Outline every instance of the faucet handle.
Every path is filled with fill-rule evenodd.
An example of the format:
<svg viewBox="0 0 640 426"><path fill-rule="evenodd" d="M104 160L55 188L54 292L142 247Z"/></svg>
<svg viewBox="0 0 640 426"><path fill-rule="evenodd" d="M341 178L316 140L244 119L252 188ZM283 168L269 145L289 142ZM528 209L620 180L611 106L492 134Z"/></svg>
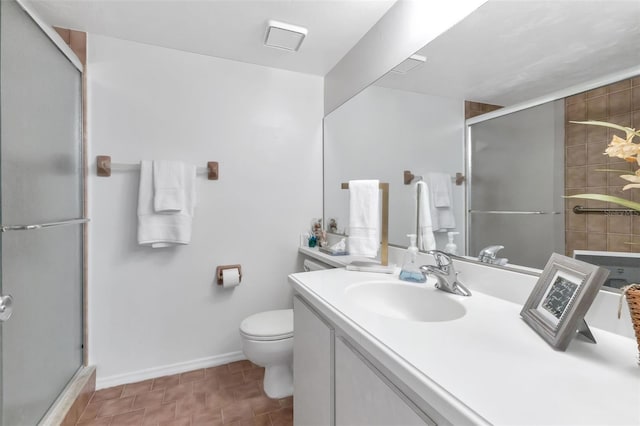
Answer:
<svg viewBox="0 0 640 426"><path fill-rule="evenodd" d="M483 248L480 252L478 258L479 261L487 263L492 263L493 260L495 260L498 252L505 247L501 245L493 245Z"/></svg>
<svg viewBox="0 0 640 426"><path fill-rule="evenodd" d="M431 250L426 253L433 256L435 260L438 267L443 267L451 265L452 261L451 262L451 257L446 253L442 251L438 250Z"/></svg>

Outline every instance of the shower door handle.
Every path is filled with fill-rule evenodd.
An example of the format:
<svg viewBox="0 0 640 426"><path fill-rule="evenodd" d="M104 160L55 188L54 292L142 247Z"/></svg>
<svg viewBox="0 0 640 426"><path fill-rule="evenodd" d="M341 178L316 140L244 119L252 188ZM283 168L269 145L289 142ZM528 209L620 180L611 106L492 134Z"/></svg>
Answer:
<svg viewBox="0 0 640 426"><path fill-rule="evenodd" d="M52 227L64 226L76 224L82 224L87 223L91 220L88 218L78 218L76 219L70 219L56 222L44 223L40 224L18 225L0 225L0 232L14 231L35 230Z"/></svg>
<svg viewBox="0 0 640 426"><path fill-rule="evenodd" d="M13 299L11 295L4 296L0 296L0 322L5 322L11 317L13 309Z"/></svg>

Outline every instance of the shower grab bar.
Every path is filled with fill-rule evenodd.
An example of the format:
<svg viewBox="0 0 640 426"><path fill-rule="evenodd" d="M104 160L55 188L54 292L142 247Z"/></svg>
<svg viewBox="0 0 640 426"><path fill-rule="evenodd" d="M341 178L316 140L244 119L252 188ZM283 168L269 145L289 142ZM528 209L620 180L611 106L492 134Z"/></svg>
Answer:
<svg viewBox="0 0 640 426"><path fill-rule="evenodd" d="M91 220L88 218L76 218L78 219L73 219L55 222L45 223L41 224L19 225L0 225L0 232L14 231L35 230L52 227L63 226L75 224L81 224L89 222Z"/></svg>
<svg viewBox="0 0 640 426"><path fill-rule="evenodd" d="M538 211L495 211L473 210L469 210L469 213L474 214L508 214L531 215L556 215L561 214L560 212L550 211L552 212Z"/></svg>
<svg viewBox="0 0 640 426"><path fill-rule="evenodd" d="M577 205L571 210L576 214L583 214L592 213L610 215L640 215L640 211L624 208L590 208Z"/></svg>

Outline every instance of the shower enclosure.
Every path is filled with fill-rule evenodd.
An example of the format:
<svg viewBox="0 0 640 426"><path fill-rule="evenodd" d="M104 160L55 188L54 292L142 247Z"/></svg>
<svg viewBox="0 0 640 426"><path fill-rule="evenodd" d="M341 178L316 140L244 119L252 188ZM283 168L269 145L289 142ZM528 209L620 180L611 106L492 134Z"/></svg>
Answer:
<svg viewBox="0 0 640 426"><path fill-rule="evenodd" d="M2 297L0 332L0 425L34 425L39 422L83 363L83 293L83 179L81 71L58 47L19 4L12 0L0 2L0 218L2 224L0 250L0 293Z"/></svg>
<svg viewBox="0 0 640 426"><path fill-rule="evenodd" d="M468 126L467 143L468 190L467 197L468 213L467 227L469 255L476 256L482 248L492 245L502 245L506 247L498 256L509 258L509 263L543 269L552 252L564 253L564 117L564 100L558 100L490 119L476 122Z"/></svg>

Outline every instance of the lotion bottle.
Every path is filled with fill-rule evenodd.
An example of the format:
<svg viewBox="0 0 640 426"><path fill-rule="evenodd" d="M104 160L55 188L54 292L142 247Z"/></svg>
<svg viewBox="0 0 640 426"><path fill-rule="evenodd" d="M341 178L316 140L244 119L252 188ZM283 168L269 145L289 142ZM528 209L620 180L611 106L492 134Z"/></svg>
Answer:
<svg viewBox="0 0 640 426"><path fill-rule="evenodd" d="M418 249L416 245L416 234L408 234L410 241L410 245L407 250L399 277L402 280L411 282L422 283L426 282L426 277L420 270L417 260Z"/></svg>
<svg viewBox="0 0 640 426"><path fill-rule="evenodd" d="M447 233L448 237L448 242L445 247L445 252L450 254L457 255L458 255L457 248L457 246L454 241L454 235L458 235L460 233L458 232L449 232Z"/></svg>

